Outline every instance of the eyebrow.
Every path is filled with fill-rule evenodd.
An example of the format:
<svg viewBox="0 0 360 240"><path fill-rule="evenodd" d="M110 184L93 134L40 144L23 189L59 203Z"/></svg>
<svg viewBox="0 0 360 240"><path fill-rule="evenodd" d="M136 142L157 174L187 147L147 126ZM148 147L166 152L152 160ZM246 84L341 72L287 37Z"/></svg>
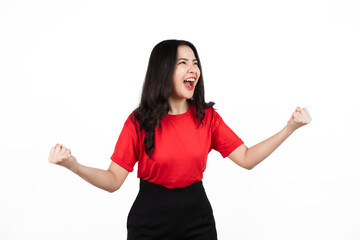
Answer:
<svg viewBox="0 0 360 240"><path fill-rule="evenodd" d="M189 59L185 58L180 58L178 59L177 60L177 61L182 60L189 61ZM196 59L196 58L192 60L194 61L199 61Z"/></svg>

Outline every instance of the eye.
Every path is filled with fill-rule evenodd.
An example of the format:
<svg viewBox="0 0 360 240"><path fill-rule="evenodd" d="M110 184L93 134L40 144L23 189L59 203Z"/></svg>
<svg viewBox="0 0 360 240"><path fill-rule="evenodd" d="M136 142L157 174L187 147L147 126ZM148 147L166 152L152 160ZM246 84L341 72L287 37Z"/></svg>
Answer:
<svg viewBox="0 0 360 240"><path fill-rule="evenodd" d="M186 62L185 61L181 61L181 62L178 63L180 64L186 64Z"/></svg>
<svg viewBox="0 0 360 240"><path fill-rule="evenodd" d="M198 65L198 62L194 62L194 65Z"/></svg>

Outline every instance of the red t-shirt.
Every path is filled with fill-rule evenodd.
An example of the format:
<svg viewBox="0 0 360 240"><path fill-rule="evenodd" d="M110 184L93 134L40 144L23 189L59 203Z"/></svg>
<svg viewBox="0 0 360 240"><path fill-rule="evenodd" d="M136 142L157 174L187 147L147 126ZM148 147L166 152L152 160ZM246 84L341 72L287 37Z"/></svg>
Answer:
<svg viewBox="0 0 360 240"><path fill-rule="evenodd" d="M195 107L191 104L187 112L177 115L165 115L155 130L154 148L150 159L145 152L145 146L144 142L145 134L145 130L139 131L140 127L131 113L125 122L115 147L111 160L115 162L131 173L136 162L138 162L138 178L164 186L171 189L176 188L185 187L201 180L206 167L208 153L213 149L219 152L224 158L244 142L224 123L221 117L212 107L205 109L205 116L203 120L203 125L198 126L200 122L195 118L196 111Z"/></svg>

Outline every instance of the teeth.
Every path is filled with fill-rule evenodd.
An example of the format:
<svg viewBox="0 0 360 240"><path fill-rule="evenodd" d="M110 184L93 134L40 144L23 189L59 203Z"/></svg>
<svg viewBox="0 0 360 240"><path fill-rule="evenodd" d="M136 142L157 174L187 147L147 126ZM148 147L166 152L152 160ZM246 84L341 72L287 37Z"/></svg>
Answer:
<svg viewBox="0 0 360 240"><path fill-rule="evenodd" d="M193 78L188 78L190 79L186 79L185 81L189 81L194 82L196 80Z"/></svg>

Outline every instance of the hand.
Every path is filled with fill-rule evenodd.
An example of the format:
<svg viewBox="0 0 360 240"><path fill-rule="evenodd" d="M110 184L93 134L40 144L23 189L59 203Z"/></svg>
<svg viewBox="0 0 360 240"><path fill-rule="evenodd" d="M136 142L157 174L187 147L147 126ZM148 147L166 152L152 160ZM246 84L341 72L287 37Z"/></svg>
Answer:
<svg viewBox="0 0 360 240"><path fill-rule="evenodd" d="M307 109L307 108L300 109L302 108L298 107L297 107L295 111L292 115L290 119L287 124L287 127L292 131L294 131L300 127L301 127L311 122L312 119Z"/></svg>
<svg viewBox="0 0 360 240"><path fill-rule="evenodd" d="M57 144L53 147L52 147L50 152L49 159L48 159L50 163L56 164L67 168L70 170L74 171L78 165L77 161L75 157L71 155L71 153L70 149L68 149L62 146L62 144Z"/></svg>

